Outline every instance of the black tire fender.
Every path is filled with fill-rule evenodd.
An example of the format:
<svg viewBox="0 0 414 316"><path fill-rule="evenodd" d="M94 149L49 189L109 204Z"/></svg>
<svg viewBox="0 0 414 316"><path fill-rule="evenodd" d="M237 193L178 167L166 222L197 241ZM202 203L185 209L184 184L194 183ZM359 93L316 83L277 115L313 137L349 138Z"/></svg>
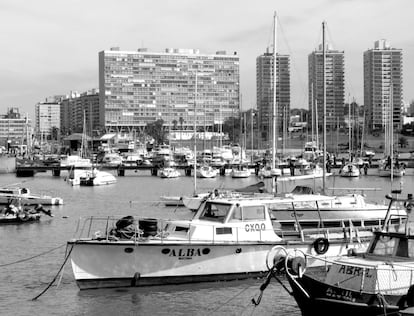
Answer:
<svg viewBox="0 0 414 316"><path fill-rule="evenodd" d="M319 238L317 238L313 243L313 247L316 253L320 255L324 254L328 251L329 247L329 243L328 239L321 237Z"/></svg>

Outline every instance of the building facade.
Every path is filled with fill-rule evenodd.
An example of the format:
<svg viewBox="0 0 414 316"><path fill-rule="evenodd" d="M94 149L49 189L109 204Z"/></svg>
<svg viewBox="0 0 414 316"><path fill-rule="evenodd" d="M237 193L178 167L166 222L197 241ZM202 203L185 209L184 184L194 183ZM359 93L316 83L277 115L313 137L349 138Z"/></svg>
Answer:
<svg viewBox="0 0 414 316"><path fill-rule="evenodd" d="M402 124L401 113L403 94L403 83L402 72L403 68L402 61L402 50L390 47L389 43L385 40L379 40L374 43L374 48L364 52L364 103L367 109L366 115L368 126L371 130L384 130L392 119L394 128L401 128Z"/></svg>
<svg viewBox="0 0 414 316"><path fill-rule="evenodd" d="M31 143L31 139L32 131L31 121L27 116L23 117L19 112L19 109L13 107L8 109L6 114L0 116L0 146L3 146L7 148L11 146L24 145Z"/></svg>
<svg viewBox="0 0 414 316"><path fill-rule="evenodd" d="M145 48L137 51L122 51L117 48L99 52L100 125L107 131L129 132L134 131L143 132L147 124L162 118L165 127L170 128L182 121L182 129L193 129L194 124L200 128L212 131L215 123L224 121L227 117L239 115L239 58L236 53L229 55L224 52L218 52L214 55L200 54L199 50L168 49L164 52L148 52Z"/></svg>
<svg viewBox="0 0 414 316"><path fill-rule="evenodd" d="M60 104L64 96L53 96L45 99L45 101L37 103L35 106L35 137L40 140L48 140L56 138L60 130Z"/></svg>
<svg viewBox="0 0 414 316"><path fill-rule="evenodd" d="M85 131L87 135L91 136L99 134L102 129L100 122L99 90L93 89L82 93L72 92L61 101L60 113L61 129L61 135L69 135L73 133L81 133Z"/></svg>
<svg viewBox="0 0 414 316"><path fill-rule="evenodd" d="M272 137L273 109L273 96L274 74L274 58L272 53L267 49L266 53L257 57L256 62L256 88L257 106L259 117L260 133L263 141L269 141ZM290 57L287 55L281 55L277 54L276 61L277 62L276 67L277 74L276 81L276 96L277 118L277 125L278 133L284 132L288 128L290 108Z"/></svg>
<svg viewBox="0 0 414 316"><path fill-rule="evenodd" d="M325 76L326 98L326 123L327 129L335 129L344 125L345 84L344 57L344 51L333 50L331 46L327 45L325 53ZM314 129L322 127L324 110L323 107L324 102L323 87L323 47L321 44L318 49L308 55L308 87L309 105L308 109L311 114L310 121Z"/></svg>

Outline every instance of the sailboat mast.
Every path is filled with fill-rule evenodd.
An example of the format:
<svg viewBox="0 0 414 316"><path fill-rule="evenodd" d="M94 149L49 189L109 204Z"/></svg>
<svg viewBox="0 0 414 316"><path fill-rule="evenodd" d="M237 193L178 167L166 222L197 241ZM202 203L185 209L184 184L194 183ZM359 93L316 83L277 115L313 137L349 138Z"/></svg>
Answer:
<svg viewBox="0 0 414 316"><path fill-rule="evenodd" d="M276 45L277 35L277 16L275 11L274 13L274 17L273 40L273 101L272 108L273 112L272 117L272 127L273 125L272 134L272 162L271 167L273 171L276 166L275 162L276 158L277 144L277 140L276 136L277 130L277 105L276 98L277 76L277 49ZM272 177L272 193L275 194L276 192L276 177Z"/></svg>
<svg viewBox="0 0 414 316"><path fill-rule="evenodd" d="M325 20L322 24L323 36L322 35L323 57L323 161L322 159L323 167L323 191L325 194L326 188L326 54L325 33L325 29L326 23Z"/></svg>
<svg viewBox="0 0 414 316"><path fill-rule="evenodd" d="M391 189L392 191L393 175L393 170L394 170L393 166L394 162L393 151L393 141L394 143L393 136L394 138L393 131L394 127L393 122L393 86L392 81L391 79L390 96L389 117L390 123L389 121L390 135L390 150L391 164L390 168L391 172Z"/></svg>
<svg viewBox="0 0 414 316"><path fill-rule="evenodd" d="M197 89L198 85L197 80L197 71L195 74L195 87L194 106L194 120L193 124L194 124L193 128L194 130L194 168L193 172L194 180L194 195L196 194L197 190L196 176L197 160L197 143L196 122L196 118L197 120L196 113L197 93L198 93Z"/></svg>
<svg viewBox="0 0 414 316"><path fill-rule="evenodd" d="M351 135L351 105L349 99L349 93L348 96L348 135L349 133L348 142L348 153L349 157L348 158L350 163L351 161L351 154L352 150L351 145L352 140Z"/></svg>

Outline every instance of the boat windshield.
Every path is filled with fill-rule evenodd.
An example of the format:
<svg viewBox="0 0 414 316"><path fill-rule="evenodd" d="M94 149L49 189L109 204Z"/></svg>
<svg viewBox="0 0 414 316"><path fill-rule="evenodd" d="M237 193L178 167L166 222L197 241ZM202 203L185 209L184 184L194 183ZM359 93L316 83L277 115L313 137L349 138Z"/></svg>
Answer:
<svg viewBox="0 0 414 316"><path fill-rule="evenodd" d="M370 248L368 253L374 255L379 256L383 256L388 258L393 257L414 258L414 239L404 236L400 236L385 234L377 234Z"/></svg>
<svg viewBox="0 0 414 316"><path fill-rule="evenodd" d="M232 205L230 204L226 204L210 202L206 202L202 211L199 217L200 220L204 220L220 222L224 222L230 210Z"/></svg>

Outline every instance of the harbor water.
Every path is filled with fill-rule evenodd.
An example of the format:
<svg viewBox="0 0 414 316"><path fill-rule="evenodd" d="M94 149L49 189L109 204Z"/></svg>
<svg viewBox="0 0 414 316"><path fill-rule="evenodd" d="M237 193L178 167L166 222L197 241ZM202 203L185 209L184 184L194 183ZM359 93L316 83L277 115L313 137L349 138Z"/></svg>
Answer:
<svg viewBox="0 0 414 316"><path fill-rule="evenodd" d="M63 273L57 274L64 261L66 243L74 234L79 218L84 216L129 215L163 218L191 218L193 213L183 208L165 207L160 201L161 195L188 195L194 192L193 178L185 176L174 179L163 179L151 176L149 171L127 171L125 177L118 177L117 184L98 187L72 187L64 180L65 174L60 177L53 177L50 172L37 174L31 178L16 178L14 174L0 174L0 186L16 184L30 188L32 192L62 197L65 205L50 207L55 216L51 218L43 216L40 222L17 225L5 225L0 227L0 315L204 315L301 315L294 300L274 279L265 291L260 304L256 308L251 302L252 298L257 298L262 280L251 280L147 287L141 288L123 288L80 291L75 283L69 262L63 267ZM326 188L374 188L378 190L366 191L367 200L385 201L384 196L393 189L403 189L403 196L414 191L414 183L413 170L409 169L405 178L395 178L392 184L389 178L381 178L369 174L356 179L336 177L331 177L326 180ZM253 175L246 179L233 179L228 176L222 176L215 179L197 179L197 192L209 191L215 188L237 188L253 184L260 180ZM278 191L290 191L297 185L307 185L319 190L322 186L321 179L296 182L282 182L278 184ZM38 300L31 301L44 290L56 276L56 281ZM270 180L266 180L266 185L270 190ZM375 173L374 168L370 172Z"/></svg>

